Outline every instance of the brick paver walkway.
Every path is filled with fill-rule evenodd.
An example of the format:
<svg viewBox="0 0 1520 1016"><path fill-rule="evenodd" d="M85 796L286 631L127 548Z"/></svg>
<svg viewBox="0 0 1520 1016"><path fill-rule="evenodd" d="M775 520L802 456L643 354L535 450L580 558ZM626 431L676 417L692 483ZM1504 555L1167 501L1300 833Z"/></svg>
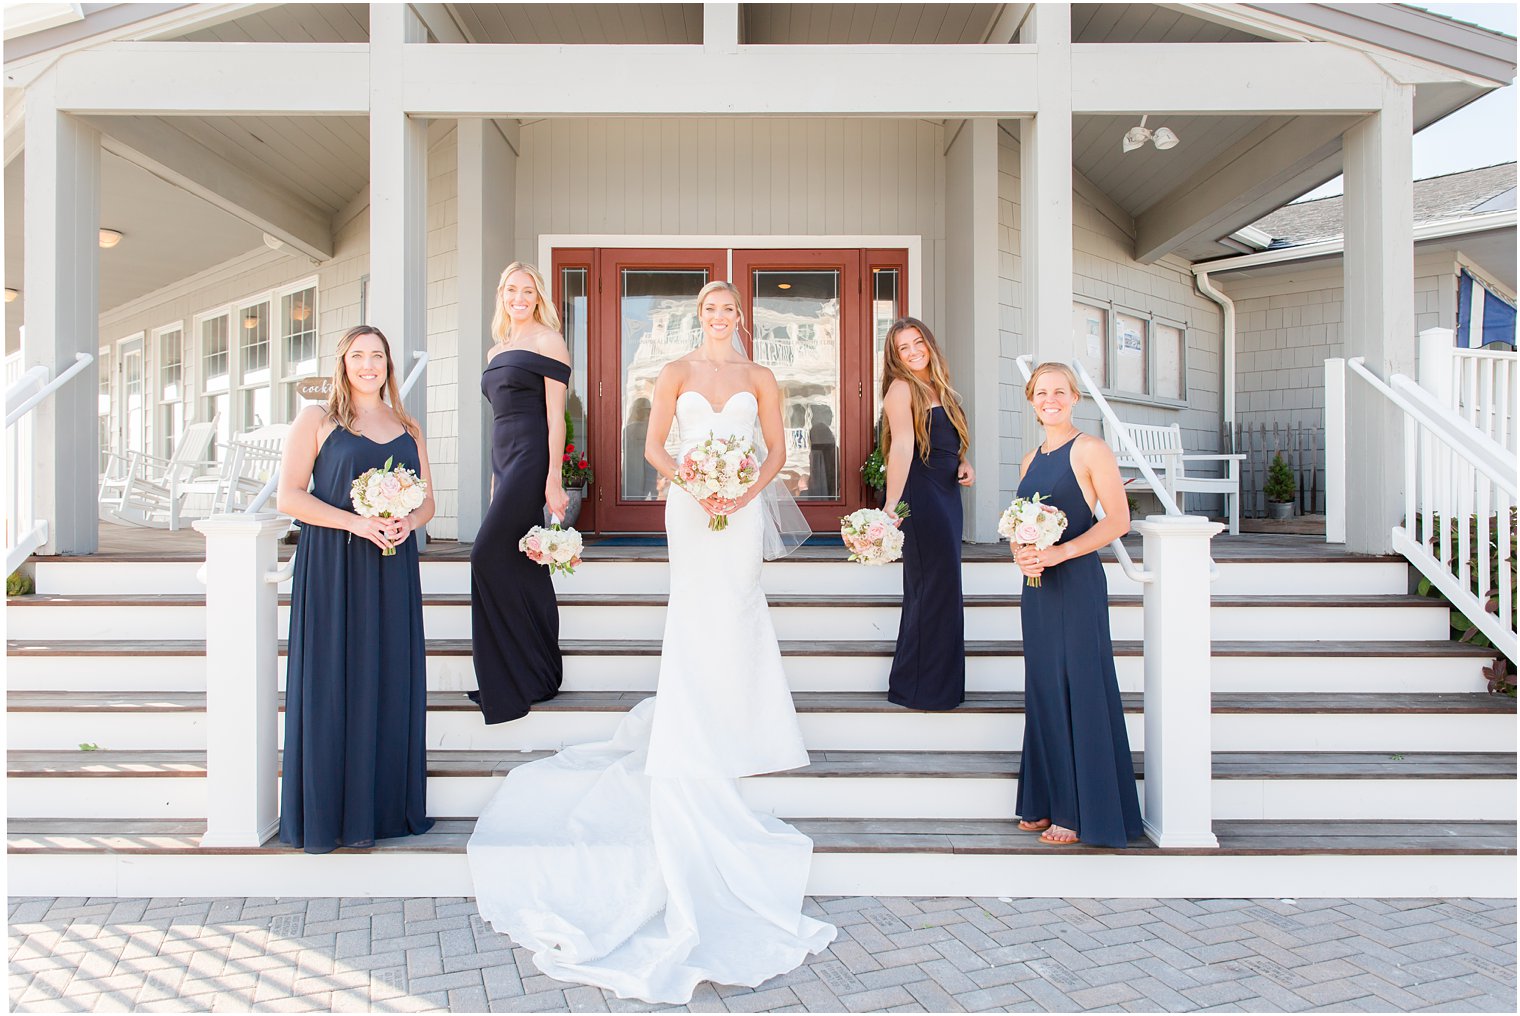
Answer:
<svg viewBox="0 0 1520 1016"><path fill-rule="evenodd" d="M755 989L700 986L689 1011L1314 1011L1516 1011L1515 904L1507 900L1154 900L899 898L850 897L809 900L807 909L838 924L842 933L827 952ZM139 899L11 898L9 907L10 1003L16 1011L429 1011L649 1011L660 1007L616 1000L597 989L550 980L536 971L526 953L484 925L469 899Z"/></svg>

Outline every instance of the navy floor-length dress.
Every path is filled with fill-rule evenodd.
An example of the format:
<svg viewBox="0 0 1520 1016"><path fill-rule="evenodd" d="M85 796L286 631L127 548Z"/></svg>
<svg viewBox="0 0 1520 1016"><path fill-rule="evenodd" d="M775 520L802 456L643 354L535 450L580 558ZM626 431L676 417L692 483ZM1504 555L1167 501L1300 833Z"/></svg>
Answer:
<svg viewBox="0 0 1520 1016"><path fill-rule="evenodd" d="M1045 820L1075 831L1083 843L1121 848L1142 833L1139 801L1112 650L1106 580L1098 553L1089 553L1044 570L1040 586L1021 589L1021 614L1025 660L1026 720L1016 811L1027 822ZM1048 453L1037 451L1018 487L1018 497L1044 494L1044 500L1066 513L1068 523L1060 544L1085 533L1096 522L1069 462L1075 439Z"/></svg>
<svg viewBox="0 0 1520 1016"><path fill-rule="evenodd" d="M930 409L928 458L926 463L915 447L903 496L910 513L903 523L903 603L896 647L889 682L889 701L912 709L938 711L954 709L963 702L965 689L964 617L961 574L962 503L957 476L959 465L959 437L943 406Z"/></svg>
<svg viewBox="0 0 1520 1016"><path fill-rule="evenodd" d="M478 690L473 696L489 725L526 716L532 704L555 697L563 680L557 601L548 569L529 560L517 544L533 525L542 525L549 463L545 378L569 384L571 368L559 361L526 349L507 349L493 358L482 375L482 392L493 408L492 463L495 482L492 500L471 551L472 652Z"/></svg>
<svg viewBox="0 0 1520 1016"><path fill-rule="evenodd" d="M409 537L387 558L375 544L340 530L307 523L301 529L293 576L289 633L280 840L315 854L341 847L364 847L379 839L426 832L434 823L426 815L426 704L425 645L417 541ZM351 512L353 479L388 459L419 472L418 445L409 433L381 444L338 427L323 441L313 467L313 495L327 503Z"/></svg>

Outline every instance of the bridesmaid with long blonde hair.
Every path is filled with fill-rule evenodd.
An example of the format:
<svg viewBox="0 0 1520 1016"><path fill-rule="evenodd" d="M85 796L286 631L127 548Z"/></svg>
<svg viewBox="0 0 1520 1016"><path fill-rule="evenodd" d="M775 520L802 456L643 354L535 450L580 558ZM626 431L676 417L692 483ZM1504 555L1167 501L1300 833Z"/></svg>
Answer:
<svg viewBox="0 0 1520 1016"><path fill-rule="evenodd" d="M975 473L967 456L970 435L958 395L950 384L948 366L929 327L918 318L902 317L890 325L885 342L882 449L887 468L886 507L892 513L900 500L908 502L908 516L898 522L905 534L903 607L887 696L891 702L913 709L938 711L956 708L965 699L964 625L960 554L963 514L959 487L972 485Z"/></svg>
<svg viewBox="0 0 1520 1016"><path fill-rule="evenodd" d="M555 697L562 681L557 598L547 569L533 563L517 547L531 526L542 524L545 507L551 515L562 516L568 503L561 474L565 442L565 405L571 373L568 350L559 330L560 321L541 275L533 266L515 261L503 271L498 285L493 331L496 341L489 353L480 385L493 410L491 451L494 480L493 496L471 551L472 655L478 690L469 696L478 703L488 725L525 716L532 704Z"/></svg>

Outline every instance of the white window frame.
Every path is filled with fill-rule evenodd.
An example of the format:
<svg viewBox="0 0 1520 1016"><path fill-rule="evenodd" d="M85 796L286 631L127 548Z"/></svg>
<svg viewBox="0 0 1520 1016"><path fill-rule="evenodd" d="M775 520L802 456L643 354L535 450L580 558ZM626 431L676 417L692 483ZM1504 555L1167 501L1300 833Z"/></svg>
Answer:
<svg viewBox="0 0 1520 1016"><path fill-rule="evenodd" d="M216 437L217 443L223 443L238 432L236 421L237 406L235 382L237 365L237 342L233 330L232 316L235 312L234 304L227 304L193 315L193 339L190 347L194 350L195 380L193 395L194 419L210 421L213 415L206 401L213 395L222 395L223 391L211 392L208 386L208 375L205 368L204 322L220 317L226 317L228 322L228 364L226 378L227 409ZM220 448L213 447L208 457L215 459L220 457Z"/></svg>
<svg viewBox="0 0 1520 1016"><path fill-rule="evenodd" d="M1189 327L1187 323L1117 302L1074 293L1072 302L1107 312L1106 358L1105 363L1107 377L1098 380L1101 393L1111 401L1173 409L1188 409L1189 382ZM1120 314L1144 321L1144 355L1147 392L1137 392L1118 388L1115 383L1117 374ZM1180 378L1181 398L1154 395L1156 371L1155 327L1159 324L1176 329L1180 332L1181 349Z"/></svg>
<svg viewBox="0 0 1520 1016"><path fill-rule="evenodd" d="M204 400L212 394L206 388L203 366L205 353L202 332L202 322L222 316L227 318L229 335L227 392L229 396L225 434L230 437L253 427L253 420L245 418L243 403L246 393L260 387L268 388L270 404L269 418L263 424L289 422L285 388L298 379L290 375L285 353L286 332L281 311L281 302L285 296L308 289L313 291L312 315L317 321L317 359L320 371L322 337L319 318L321 294L320 276L313 275L266 289L256 291L197 313L191 319L193 362L196 366L195 385L186 380L187 398L201 413L186 416L187 420L204 418ZM265 382L243 383L242 312L260 305L267 305L270 321L269 379Z"/></svg>
<svg viewBox="0 0 1520 1016"><path fill-rule="evenodd" d="M181 407L181 429L193 419L193 403L190 398L190 363L186 354L190 345L184 320L157 326L151 330L154 415L150 423L153 446L163 450L165 458L172 456L178 433L161 433L165 409L174 403ZM164 399L162 371L164 366L162 355L163 339L172 332L179 332L180 374L177 399Z"/></svg>
<svg viewBox="0 0 1520 1016"><path fill-rule="evenodd" d="M109 453L114 452L114 437L117 432L115 421L116 401L113 396L115 388L113 370L114 366L113 345L109 343L98 347L97 411L97 432L103 439L98 450L99 469L103 476L106 470ZM105 413L100 412L99 398L102 387L105 395ZM104 434L100 435L102 419L105 425Z"/></svg>
<svg viewBox="0 0 1520 1016"><path fill-rule="evenodd" d="M288 335L284 327L285 321L282 307L284 298L307 289L312 290L311 313L312 328L316 344L315 352L316 372L321 373L320 289L318 276L312 276L280 287L273 291L273 305L275 318L274 334L277 347L272 357L273 415L277 422L289 422L295 417L286 407L290 405L288 393L301 378L291 372L291 366L286 356ZM300 403L295 401L295 412L299 412Z"/></svg>
<svg viewBox="0 0 1520 1016"><path fill-rule="evenodd" d="M272 290L266 290L231 303L232 345L235 351L230 389L233 394L234 419L236 424L233 434L275 422L274 386L278 371L275 357L277 340L274 319L276 305ZM268 323L268 340L270 347L266 361L267 380L248 383L243 381L243 313L261 306L265 306ZM269 404L268 418L257 423L251 418L245 418L243 403L246 394L262 388L268 390Z"/></svg>
<svg viewBox="0 0 1520 1016"><path fill-rule="evenodd" d="M142 446L140 450L151 454L153 447L151 429L152 406L156 404L151 394L150 381L152 376L147 332L137 331L117 339L112 343L113 361L110 390L113 420L113 449L126 456L131 452L128 430L128 414L124 370L126 361L124 347L132 343L138 343L141 353L143 416L141 432L139 436Z"/></svg>

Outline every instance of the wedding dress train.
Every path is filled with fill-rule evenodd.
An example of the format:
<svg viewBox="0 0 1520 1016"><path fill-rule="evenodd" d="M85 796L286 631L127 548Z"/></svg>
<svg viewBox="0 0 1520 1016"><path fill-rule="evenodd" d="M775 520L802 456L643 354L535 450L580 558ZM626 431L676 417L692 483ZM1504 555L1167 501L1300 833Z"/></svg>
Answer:
<svg viewBox="0 0 1520 1016"><path fill-rule="evenodd" d="M752 986L791 969L832 942L837 929L800 913L813 849L811 841L783 821L749 810L739 793L735 778L802 767L808 762L760 581L763 509L758 499L731 517L727 530L712 532L700 504L675 487L665 507L670 563L670 590L657 694L634 707L608 741L570 747L550 758L516 767L482 812L467 849L481 917L531 951L538 969L555 978L603 987L623 998L685 1004L700 981ZM757 405L746 391L716 409L699 393L684 392L675 405L683 452L710 434L755 438Z"/></svg>

